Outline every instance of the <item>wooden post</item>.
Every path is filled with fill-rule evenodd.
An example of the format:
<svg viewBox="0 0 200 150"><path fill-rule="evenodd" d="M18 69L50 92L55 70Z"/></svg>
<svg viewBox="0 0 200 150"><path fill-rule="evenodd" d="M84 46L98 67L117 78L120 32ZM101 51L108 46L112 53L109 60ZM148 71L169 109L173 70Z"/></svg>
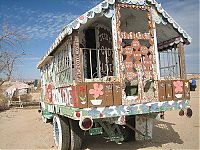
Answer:
<svg viewBox="0 0 200 150"><path fill-rule="evenodd" d="M180 42L177 46L178 50L178 53L180 65L180 78L182 79L186 79L187 77L186 78L186 73L185 58L184 51L184 47L183 43Z"/></svg>
<svg viewBox="0 0 200 150"><path fill-rule="evenodd" d="M74 71L75 81L78 83L82 82L82 74L81 67L82 69L81 64L82 66L81 61L82 55L81 55L82 53L80 52L79 41L78 31L74 31L73 34L73 48L74 64Z"/></svg>

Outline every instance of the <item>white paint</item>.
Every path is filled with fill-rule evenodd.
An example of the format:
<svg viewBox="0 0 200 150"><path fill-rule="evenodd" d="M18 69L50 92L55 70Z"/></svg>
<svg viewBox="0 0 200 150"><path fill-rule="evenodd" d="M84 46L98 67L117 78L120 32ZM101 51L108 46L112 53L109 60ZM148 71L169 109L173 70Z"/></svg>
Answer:
<svg viewBox="0 0 200 150"><path fill-rule="evenodd" d="M155 22L153 22L155 28L153 29L154 37L154 44L155 54L156 60L156 64L157 68L156 66L157 71L157 75L158 79L156 80L160 80L160 69L159 56L157 44L157 38L156 29Z"/></svg>
<svg viewBox="0 0 200 150"><path fill-rule="evenodd" d="M114 55L114 59L115 65L114 63L115 68L114 72L115 70L115 75L118 77L120 77L119 62L118 53L117 38L117 34L116 19L116 13L114 13L111 20L112 22L112 35L113 41L112 39L113 43ZM114 6L114 10L115 12L115 8Z"/></svg>
<svg viewBox="0 0 200 150"><path fill-rule="evenodd" d="M73 100L71 96L70 91L73 89L70 87L66 87L68 88L64 88L62 89L63 93L61 93L61 90L57 89L53 89L52 92L52 100L54 104L65 105L69 106L73 106Z"/></svg>
<svg viewBox="0 0 200 150"><path fill-rule="evenodd" d="M90 100L92 104L96 106L101 105L102 101L101 99L93 99L95 100Z"/></svg>

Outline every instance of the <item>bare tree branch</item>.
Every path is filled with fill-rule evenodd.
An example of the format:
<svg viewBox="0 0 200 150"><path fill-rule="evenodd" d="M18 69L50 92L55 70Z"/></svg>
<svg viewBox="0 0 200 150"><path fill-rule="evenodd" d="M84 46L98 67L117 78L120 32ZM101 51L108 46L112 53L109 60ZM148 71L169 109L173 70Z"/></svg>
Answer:
<svg viewBox="0 0 200 150"><path fill-rule="evenodd" d="M0 30L0 86L5 82L10 80L12 76L13 70L14 70L16 61L20 59L21 57L25 55L23 50L22 48L22 43L26 38L25 34L19 30L15 29L17 28L12 28L6 23L4 23L4 24ZM16 49L20 49L18 48L22 49L22 50L16 51ZM7 51L8 47L13 50L8 50Z"/></svg>

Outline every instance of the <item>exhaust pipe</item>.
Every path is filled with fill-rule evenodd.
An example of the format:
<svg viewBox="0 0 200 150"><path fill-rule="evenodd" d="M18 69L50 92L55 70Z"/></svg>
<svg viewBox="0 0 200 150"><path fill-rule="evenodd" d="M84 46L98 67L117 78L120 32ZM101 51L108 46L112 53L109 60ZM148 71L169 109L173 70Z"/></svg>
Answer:
<svg viewBox="0 0 200 150"><path fill-rule="evenodd" d="M79 125L81 129L85 131L90 129L93 125L93 120L89 117L85 117L81 118L81 120L79 121Z"/></svg>

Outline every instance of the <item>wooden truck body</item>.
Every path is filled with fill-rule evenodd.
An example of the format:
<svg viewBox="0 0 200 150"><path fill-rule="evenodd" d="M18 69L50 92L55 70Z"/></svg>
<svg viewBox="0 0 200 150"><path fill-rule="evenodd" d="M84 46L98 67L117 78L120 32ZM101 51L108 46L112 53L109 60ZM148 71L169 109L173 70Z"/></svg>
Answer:
<svg viewBox="0 0 200 150"><path fill-rule="evenodd" d="M47 119L54 117L54 129L55 141L61 149L73 149L80 148L80 141L73 143L72 137L80 137L79 134L69 129L75 128L77 121L82 130L88 131L92 135L101 134L104 130L108 135L110 140L118 142L122 141L126 137L121 136L120 129L122 125L126 125L135 131L135 140L148 139L152 137L152 120L158 113L170 110L184 109L189 106L190 93L189 82L186 78L184 49L184 45L191 43L191 38L155 0L105 0L66 26L64 28L46 54L37 65L41 72L41 82L42 90L40 103L43 117ZM67 141L68 145L60 140L60 136ZM71 135L71 138L65 138L65 134ZM61 132L62 128L67 132L57 133L56 131ZM66 125L64 128L62 121Z"/></svg>

